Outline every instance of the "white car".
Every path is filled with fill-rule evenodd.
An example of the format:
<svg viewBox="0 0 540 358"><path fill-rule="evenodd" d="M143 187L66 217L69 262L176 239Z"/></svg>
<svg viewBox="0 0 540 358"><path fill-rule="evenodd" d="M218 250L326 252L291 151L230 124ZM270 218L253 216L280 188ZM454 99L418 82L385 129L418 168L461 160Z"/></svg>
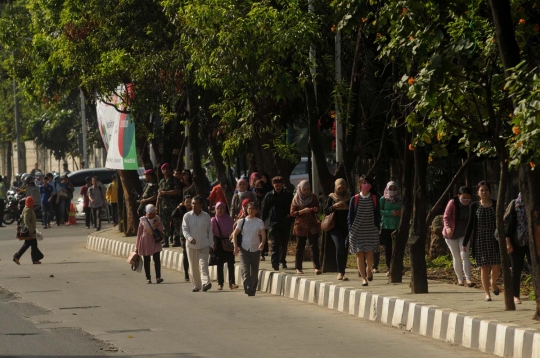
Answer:
<svg viewBox="0 0 540 358"><path fill-rule="evenodd" d="M308 158L306 157L302 157L300 162L296 165L292 172L289 178L290 182L294 187L295 189L302 180L309 180L308 165Z"/></svg>

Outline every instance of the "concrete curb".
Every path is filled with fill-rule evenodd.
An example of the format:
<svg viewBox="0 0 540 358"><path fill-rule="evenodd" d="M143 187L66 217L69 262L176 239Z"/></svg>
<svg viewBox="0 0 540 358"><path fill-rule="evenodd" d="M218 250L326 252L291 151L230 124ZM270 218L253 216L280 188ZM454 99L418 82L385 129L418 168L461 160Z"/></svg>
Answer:
<svg viewBox="0 0 540 358"><path fill-rule="evenodd" d="M264 270L259 270L259 291L271 294L282 296L325 307L365 319L412 332L454 344L503 357L526 358L540 358L540 335L539 331L468 314L399 298L379 295L359 289L313 279L304 278L293 275ZM127 258L134 249L134 244L88 235L86 249ZM183 256L181 252L164 249L161 255L163 267L183 272L182 260ZM210 269L211 280L217 278L217 268L213 265ZM236 277L241 277L240 266L236 265L235 270Z"/></svg>

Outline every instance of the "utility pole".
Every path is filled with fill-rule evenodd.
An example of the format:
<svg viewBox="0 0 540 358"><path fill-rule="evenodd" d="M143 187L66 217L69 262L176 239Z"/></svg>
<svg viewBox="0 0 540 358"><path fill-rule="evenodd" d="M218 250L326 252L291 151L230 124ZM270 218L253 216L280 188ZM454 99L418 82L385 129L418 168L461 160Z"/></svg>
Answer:
<svg viewBox="0 0 540 358"><path fill-rule="evenodd" d="M343 160L343 130L342 115L340 110L341 106L340 96L339 95L340 91L337 91L338 95L336 97L335 111L336 131L336 162L340 164ZM336 30L335 39L335 74L336 86L341 86L342 79L341 62L341 32L338 30Z"/></svg>
<svg viewBox="0 0 540 358"><path fill-rule="evenodd" d="M318 99L316 77L317 73L316 64L316 51L314 46L310 46L309 59L312 65L310 71L311 72L314 89L315 101L315 108L318 108ZM318 197L319 191L319 183L318 170L316 160L313 160L314 156L313 151L310 146L312 161L311 159L312 169L312 190ZM314 0L309 0L308 7L308 11L313 14L315 10L314 4Z"/></svg>
<svg viewBox="0 0 540 358"><path fill-rule="evenodd" d="M20 117L19 108L17 83L14 77L13 82L14 109L15 124L16 132L16 140L17 162L17 172L21 173L26 172L26 168L22 169L21 143L20 136L21 138Z"/></svg>
<svg viewBox="0 0 540 358"><path fill-rule="evenodd" d="M190 126L187 124L185 126L185 135L187 138L187 143L185 149L185 169L189 170L190 168L190 163L191 145L189 135ZM186 109L188 113L190 113L190 109L189 92L187 94L187 100Z"/></svg>
<svg viewBox="0 0 540 358"><path fill-rule="evenodd" d="M85 101L85 97L81 87L80 92L81 107L82 125L82 140L83 158L84 164L82 169L87 168L88 166L87 140L87 125L86 120Z"/></svg>

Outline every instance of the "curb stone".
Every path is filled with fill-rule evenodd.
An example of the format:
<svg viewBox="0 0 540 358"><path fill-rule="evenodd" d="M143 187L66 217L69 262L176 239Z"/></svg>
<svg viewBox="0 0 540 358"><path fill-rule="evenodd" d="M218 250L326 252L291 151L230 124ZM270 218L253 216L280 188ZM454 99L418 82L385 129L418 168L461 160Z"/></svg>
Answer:
<svg viewBox="0 0 540 358"><path fill-rule="evenodd" d="M525 358L540 358L540 331L469 314L396 297L379 295L367 291L320 280L299 277L294 275L260 269L258 290L263 292L317 305L396 328L406 330L432 338L502 357ZM135 244L94 236L87 236L86 249L127 258L135 248ZM174 270L183 272L183 257L182 252L164 249L161 254L162 266ZM209 270L211 279L217 279L216 266L211 266ZM235 270L236 277L241 277L240 266L236 265Z"/></svg>

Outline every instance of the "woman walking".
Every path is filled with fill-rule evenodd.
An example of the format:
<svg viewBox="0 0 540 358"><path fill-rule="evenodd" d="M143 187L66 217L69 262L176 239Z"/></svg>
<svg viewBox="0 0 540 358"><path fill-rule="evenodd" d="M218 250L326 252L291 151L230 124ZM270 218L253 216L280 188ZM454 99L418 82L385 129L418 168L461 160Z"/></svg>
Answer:
<svg viewBox="0 0 540 358"><path fill-rule="evenodd" d="M381 220L380 211L379 199L376 194L371 193L372 184L370 179L363 176L358 181L360 192L350 199L349 208L348 222L349 230L349 250L351 254L356 254L359 273L363 281L362 286L368 286L368 281L372 281L374 275L367 268L372 267L373 261L373 252L377 250L380 242L379 235L379 229Z"/></svg>
<svg viewBox="0 0 540 358"><path fill-rule="evenodd" d="M21 217L21 225L26 226L28 229L31 239L25 240L20 250L13 256L13 260L16 264L20 265L20 259L29 247L31 248L31 256L33 264L41 264L40 260L43 259L44 255L41 252L38 247L36 236L36 216L34 210L34 198L30 196L25 199L25 207L22 212Z"/></svg>
<svg viewBox="0 0 540 358"><path fill-rule="evenodd" d="M320 232L320 224L317 217L319 209L319 203L317 197L311 190L309 182L303 179L299 184L291 205L290 215L295 218L293 233L297 239L295 259L295 268L297 274L303 274L303 261L306 242L309 241L309 246L311 250L311 259L313 263L315 273L320 276L321 272L320 268L319 249L319 245L318 241Z"/></svg>
<svg viewBox="0 0 540 358"><path fill-rule="evenodd" d="M232 234L234 221L229 215L226 210L226 204L223 202L218 202L215 207L216 209L216 216L211 219L212 231L214 235L214 248L216 256L218 257L217 272L218 290L222 290L224 283L224 265L226 262L228 268L229 288L232 289L238 288L235 282L235 268L234 266L235 260L233 251L226 251L223 244L223 240L229 240L229 236Z"/></svg>
<svg viewBox="0 0 540 358"><path fill-rule="evenodd" d="M135 252L144 258L144 269L148 284L152 284L150 272L150 264L152 257L154 262L156 277L156 281L158 284L162 282L161 273L161 269L160 254L162 250L162 246L161 242L156 242L154 236L154 229L159 230L163 235L164 229L163 224L159 216L156 215L156 207L149 203L146 207L146 215L140 218L137 235Z"/></svg>
<svg viewBox="0 0 540 358"><path fill-rule="evenodd" d="M509 253L512 267L512 277L514 302L521 305L520 292L521 275L524 266L525 256L530 264L531 259L529 243L528 221L525 208L525 204L520 192L518 198L511 201L506 211L509 215L505 214L505 231L507 252Z"/></svg>
<svg viewBox="0 0 540 358"><path fill-rule="evenodd" d="M464 281L463 272L465 275L465 279L468 287L474 287L475 285L471 280L471 264L469 254L469 244L466 251L460 250L463 246L464 238L470 214L472 191L470 188L464 186L459 189L459 195L448 202L443 218L444 224L442 233L453 257L453 267L458 279L458 286L464 286Z"/></svg>
<svg viewBox="0 0 540 358"><path fill-rule="evenodd" d="M472 204L468 223L462 248L463 251L467 251L469 242L472 238L472 253L477 265L481 268L481 277L482 283L485 293L485 301L492 301L489 289L490 283L490 272L491 274L491 286L495 295L499 295L500 291L497 285L497 280L500 273L500 254L498 242L495 237L496 223L496 201L491 199L491 189L489 184L485 181L481 181L477 186L478 194L480 201Z"/></svg>
<svg viewBox="0 0 540 358"><path fill-rule="evenodd" d="M381 222L380 245L385 246L385 260L387 268L387 277L389 274L393 250L392 249L392 240L391 233L398 229L401 216L402 199L398 194L398 187L395 181L388 182L384 191L384 196L380 198L379 202L381 215ZM380 252L374 252L374 266L372 272L375 273L379 272L378 267L380 259Z"/></svg>
<svg viewBox="0 0 540 358"><path fill-rule="evenodd" d="M245 292L248 296L255 296L258 283L258 272L260 260L260 252L263 248L266 240L266 233L263 221L256 217L257 211L257 207L256 203L252 202L247 206L248 214L246 218L239 220L238 225L233 234L234 254L239 255L242 266L243 283ZM238 234L242 233L241 243L238 242ZM261 237L262 241L258 238Z"/></svg>
<svg viewBox="0 0 540 358"><path fill-rule="evenodd" d="M349 281L345 276L345 272L347 261L348 251L346 245L346 241L348 233L348 226L347 221L349 206L349 202L351 195L348 190L346 181L343 179L337 179L335 182L334 192L329 195L324 211L325 215L329 215L334 212L334 218L335 224L334 228L329 231L336 248L336 258L338 274L337 278L338 280Z"/></svg>
<svg viewBox="0 0 540 358"><path fill-rule="evenodd" d="M238 220L240 213L242 209L242 202L247 199L251 202L257 203L254 193L248 190L248 183L246 179L240 179L237 183L237 193L233 197L231 204L230 213L231 219Z"/></svg>

